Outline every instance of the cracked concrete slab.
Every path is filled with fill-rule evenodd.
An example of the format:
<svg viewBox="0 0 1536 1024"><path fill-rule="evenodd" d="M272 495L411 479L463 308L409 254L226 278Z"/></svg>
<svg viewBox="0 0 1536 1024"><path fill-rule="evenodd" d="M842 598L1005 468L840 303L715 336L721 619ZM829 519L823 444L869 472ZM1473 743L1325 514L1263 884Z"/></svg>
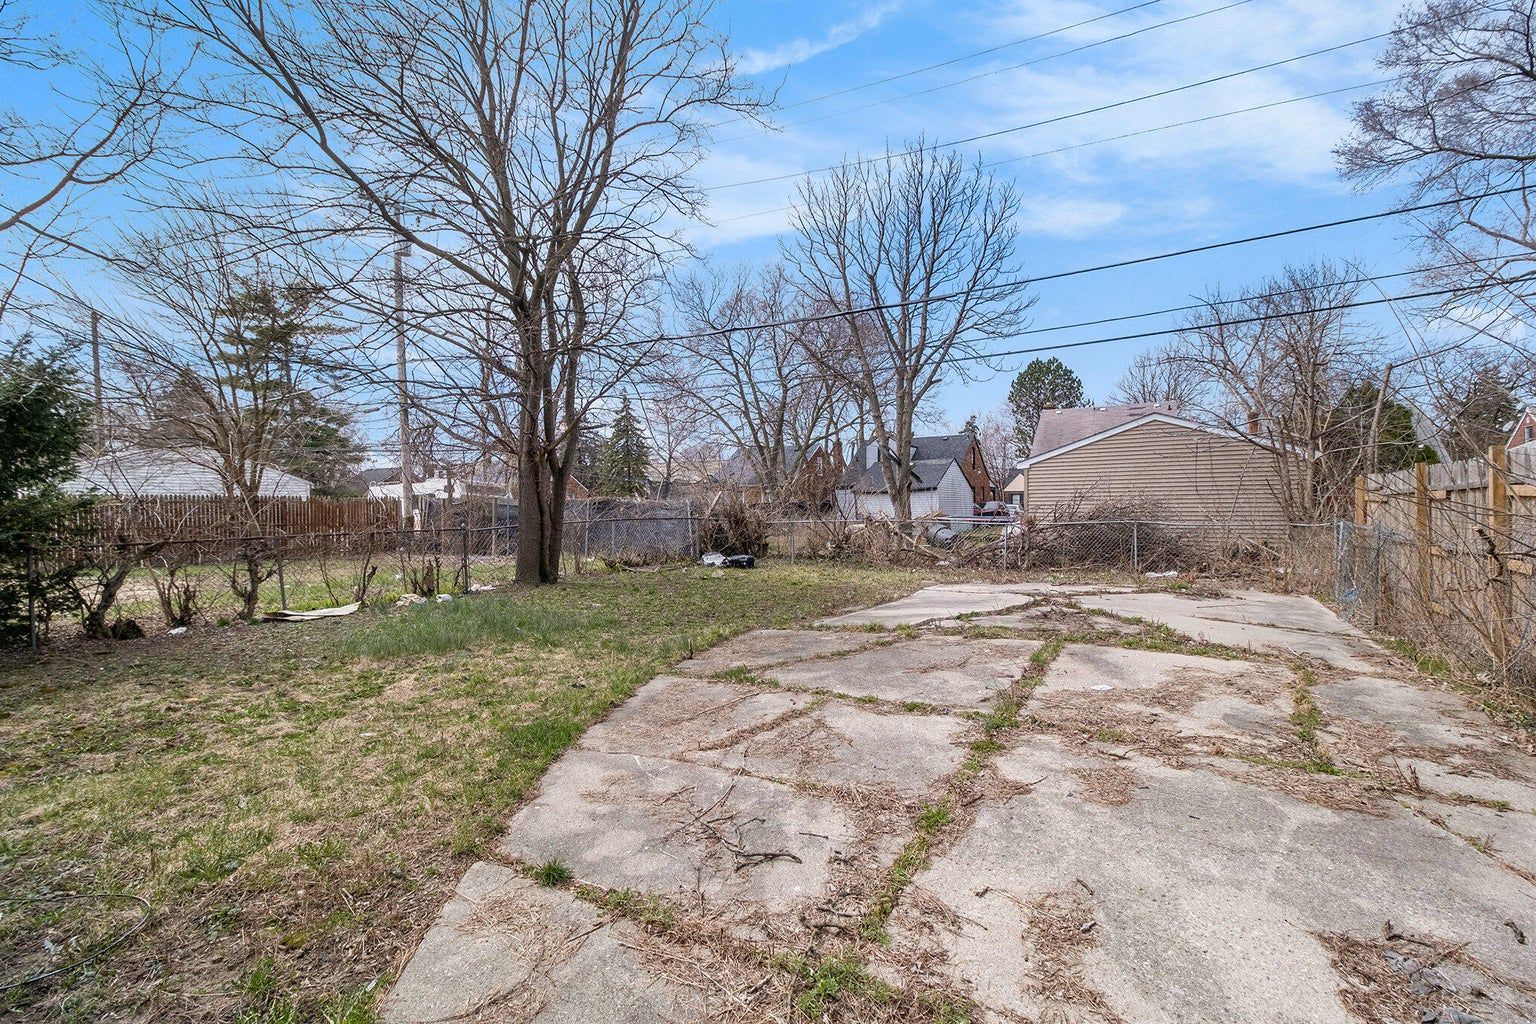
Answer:
<svg viewBox="0 0 1536 1024"><path fill-rule="evenodd" d="M1031 599L1028 593L1017 590L1006 590L970 585L957 584L924 588L911 595L886 604L821 620L818 625L836 627L861 626L877 626L890 627L919 624L973 612L995 612L1025 604Z"/></svg>
<svg viewBox="0 0 1536 1024"><path fill-rule="evenodd" d="M589 729L578 744L584 749L614 754L635 754L653 757L687 758L729 742L730 737L759 730L788 715L809 707L816 698L809 694L673 676L659 676L647 683L605 720Z"/></svg>
<svg viewBox="0 0 1536 1024"><path fill-rule="evenodd" d="M1054 739L1031 736L1024 747L999 758L998 772L1031 790L1010 798L983 802L967 832L913 881L920 896L899 908L890 928L899 957L917 957L954 981L970 983L978 1000L998 1011L1029 1015L1063 1011L1040 981L1067 971L1079 1019L1149 1022L1262 1022L1276 1020L1340 1024L1353 1020L1336 996L1341 983L1316 933L1342 931L1375 936L1389 917L1396 927L1462 943L1485 963L1524 984L1536 984L1536 964L1502 922L1536 911L1530 886L1457 839L1406 811L1387 817L1341 814L1209 772L1177 770L1140 757L1107 761L1075 755ZM1080 908L1065 934L1040 927L1041 902L1071 897ZM1092 948L1073 950L1073 933L1092 936ZM1119 1017L1082 1012L1098 1006Z"/></svg>
<svg viewBox="0 0 1536 1024"><path fill-rule="evenodd" d="M1024 705L1026 727L998 734L1006 747L958 791L944 788L980 728L969 715L937 713L921 704L980 711L1013 684L1042 645L1026 639L769 629L741 638L650 682L560 758L512 819L498 855L529 864L561 860L584 882L667 897L687 927L803 953L860 918L912 830L917 807L950 794L959 809L889 919L892 948L860 947L882 978L971 992L993 1019L1108 1024L1268 1024L1277 1020L1345 1024L1385 1017L1371 1001L1389 991L1411 1021L1427 1006L1391 969L1385 951L1422 952L1399 932L1428 938L1462 1005L1492 1024L1536 1020L1536 963L1517 935L1536 936L1536 758L1458 696L1397 675L1392 661L1314 603L1244 591L1222 599L1121 592L1083 584L1076 597L1086 608L1121 599L1187 633L1279 651L1323 652L1353 675L1329 672L1312 688L1325 724L1305 740L1292 721L1294 672L1275 660L1235 660L1083 644L1067 645ZM384 1004L392 1024L458 1014L467 1021L691 1021L743 1009L762 980L754 962L740 989L679 987L623 921L608 921L566 892L536 888L513 870L475 865ZM894 625L937 608L1027 622L1016 608L1066 590L1058 584L983 584L935 587L881 613ZM1341 777L1305 770L1319 754L1353 770ZM732 681L700 678L735 666L761 674Z"/></svg>
<svg viewBox="0 0 1536 1024"><path fill-rule="evenodd" d="M1011 612L996 614L977 615L964 619L942 620L934 624L941 627L958 628L969 626L1035 630L1042 629L1069 632L1096 631L1106 633L1128 635L1142 631L1140 627L1109 616L1063 606L1046 600L1026 608Z"/></svg>
<svg viewBox="0 0 1536 1024"><path fill-rule="evenodd" d="M834 800L779 783L704 766L650 757L579 750L567 753L545 774L536 797L514 815L498 849L501 855L535 865L557 859L571 868L578 879L607 888L629 888L676 898L730 918L750 930L755 918L776 918L821 901L830 890L835 866L867 870L886 856L900 835L870 837L858 828L852 813Z"/></svg>
<svg viewBox="0 0 1536 1024"><path fill-rule="evenodd" d="M828 690L896 702L919 702L936 706L981 709L1020 678L1040 644L1031 640L975 639L950 636L931 636L897 643L841 657L775 667L763 672L767 677L787 687Z"/></svg>
<svg viewBox="0 0 1536 1024"><path fill-rule="evenodd" d="M1163 593L1136 593L1119 595L1087 596L1079 599L1083 605L1124 616L1134 616L1162 623L1197 640L1283 655L1296 654L1317 658L1342 670L1367 674L1373 672L1385 653L1374 644L1350 631L1289 628L1239 620L1229 616L1245 613L1256 619L1261 612L1230 602L1213 602L1219 606L1213 610L1211 601ZM1291 597L1283 600L1298 603L1287 621L1312 621L1314 600Z"/></svg>
<svg viewBox="0 0 1536 1024"><path fill-rule="evenodd" d="M1369 676L1355 676L1312 686L1312 694L1326 720L1346 719L1355 722L1383 727L1402 744L1429 747L1481 745L1489 730L1487 720L1479 721L1470 715L1464 703L1447 694L1432 691L1398 680Z"/></svg>
<svg viewBox="0 0 1536 1024"><path fill-rule="evenodd" d="M755 669L812 658L846 653L883 643L885 639L877 634L861 634L842 631L765 629L753 631L724 642L679 663L675 671L693 675L712 675L735 668Z"/></svg>
<svg viewBox="0 0 1536 1024"><path fill-rule="evenodd" d="M1066 691L1089 691L1100 692L1153 689L1179 682L1200 681L1227 681L1260 674L1273 674L1274 670L1251 662L1172 653L1068 643L1060 652L1047 671L1043 682L1034 691L1038 698Z"/></svg>
<svg viewBox="0 0 1536 1024"><path fill-rule="evenodd" d="M1460 804L1431 800L1411 801L1410 805L1427 813L1444 822L1448 829L1472 843L1482 845L1486 853L1527 873L1536 880L1536 814L1512 809L1504 809L1474 804Z"/></svg>
<svg viewBox="0 0 1536 1024"><path fill-rule="evenodd" d="M1451 753L1441 762L1415 758L1404 758L1396 762L1426 792L1448 797L1469 797L1477 800L1501 802L1515 809L1529 813L1536 813L1536 770L1530 757L1507 751L1503 758L1507 765L1495 764L1496 772L1480 759L1464 760Z"/></svg>
<svg viewBox="0 0 1536 1024"><path fill-rule="evenodd" d="M467 872L383 1004L381 1015L386 1024L421 1024L451 1019L466 1021L529 1021L538 1024L573 1024L598 1019L616 1024L676 1024L707 1020L703 1003L694 993L648 972L627 945L638 938L638 929L622 920L605 920L596 909L561 891L541 887L508 867L479 862Z"/></svg>
<svg viewBox="0 0 1536 1024"><path fill-rule="evenodd" d="M937 799L940 780L958 768L968 754L967 739L973 727L962 719L941 715L884 713L833 700L711 754L710 761L728 769L743 769L755 775L784 778L832 787L876 787L908 800Z"/></svg>

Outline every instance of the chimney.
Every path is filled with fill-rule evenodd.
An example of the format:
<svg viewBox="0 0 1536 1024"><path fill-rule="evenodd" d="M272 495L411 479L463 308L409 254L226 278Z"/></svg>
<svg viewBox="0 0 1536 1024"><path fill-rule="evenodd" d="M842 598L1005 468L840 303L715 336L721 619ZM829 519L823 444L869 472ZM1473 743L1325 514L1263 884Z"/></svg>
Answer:
<svg viewBox="0 0 1536 1024"><path fill-rule="evenodd" d="M1248 415L1246 427L1247 433L1251 435L1256 435L1259 430L1259 417L1257 412L1251 410Z"/></svg>

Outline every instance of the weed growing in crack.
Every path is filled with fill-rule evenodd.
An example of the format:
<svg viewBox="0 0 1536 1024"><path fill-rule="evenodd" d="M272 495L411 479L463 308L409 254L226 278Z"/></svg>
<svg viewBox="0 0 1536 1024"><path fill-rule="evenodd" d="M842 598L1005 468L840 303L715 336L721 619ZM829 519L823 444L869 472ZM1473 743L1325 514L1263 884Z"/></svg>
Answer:
<svg viewBox="0 0 1536 1024"><path fill-rule="evenodd" d="M796 1009L807 1019L817 1021L825 1019L832 1007L842 1000L861 999L883 1004L892 1002L899 996L896 989L871 975L863 963L850 952L843 951L816 958L797 953L784 955L776 959L775 966L796 976L800 983L800 990L795 999Z"/></svg>
<svg viewBox="0 0 1536 1024"><path fill-rule="evenodd" d="M556 859L548 861L531 869L530 876L541 885L552 888L560 888L570 883L574 878L574 874L571 868L563 862Z"/></svg>

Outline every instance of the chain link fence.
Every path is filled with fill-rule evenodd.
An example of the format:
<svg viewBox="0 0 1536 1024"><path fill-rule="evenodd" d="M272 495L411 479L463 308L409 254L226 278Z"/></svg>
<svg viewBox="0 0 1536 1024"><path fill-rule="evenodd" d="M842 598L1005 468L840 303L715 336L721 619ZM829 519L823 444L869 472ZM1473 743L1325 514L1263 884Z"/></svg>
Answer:
<svg viewBox="0 0 1536 1024"><path fill-rule="evenodd" d="M1431 650L1496 653L1516 672L1530 657L1536 596L1529 577L1519 577L1503 592L1494 591L1485 552L1449 551L1381 525L1299 524L1257 538L1228 525L1143 519L1113 519L1040 523L1008 517L932 518L899 523L755 510L748 519L722 526L720 509L679 502L588 498L567 503L562 574L604 572L694 560L707 550L783 559L839 559L869 563L970 568L980 573L1079 572L1137 577L1194 572L1318 596L1335 604L1352 622L1397 633ZM32 604L32 637L82 628L88 635L125 637L170 628L366 604L393 603L409 595L430 599L496 588L514 582L518 536L517 505L497 502L474 509L445 509L429 526L302 533L146 536L37 548L28 560L28 580L65 576L81 608L78 613L54 616L45 600Z"/></svg>

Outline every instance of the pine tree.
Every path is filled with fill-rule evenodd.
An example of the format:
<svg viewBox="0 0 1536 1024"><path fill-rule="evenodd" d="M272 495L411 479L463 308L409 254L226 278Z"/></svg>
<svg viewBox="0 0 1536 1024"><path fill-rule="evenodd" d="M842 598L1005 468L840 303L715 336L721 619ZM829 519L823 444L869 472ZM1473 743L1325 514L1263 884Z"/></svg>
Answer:
<svg viewBox="0 0 1536 1024"><path fill-rule="evenodd" d="M1020 457L1028 457L1043 409L1051 408L1069 408L1085 405L1085 391L1081 379L1058 358L1034 359L1015 377L1008 394L1008 404L1015 421L1014 439Z"/></svg>
<svg viewBox="0 0 1536 1024"><path fill-rule="evenodd" d="M90 408L78 395L79 381L56 354L30 359L18 348L12 355L0 355L0 432L8 441L0 459L0 644L24 638L28 632L27 598L31 595L44 622L56 611L75 606L67 584L74 571L65 566L46 567L46 560L32 564L29 583L28 551L42 550L73 538L78 514L90 504L88 499L62 491L60 484L71 476L89 428Z"/></svg>
<svg viewBox="0 0 1536 1024"><path fill-rule="evenodd" d="M631 497L644 495L647 488L647 474L650 458L650 446L634 413L627 395L623 395L602 453L599 469L600 489L604 494Z"/></svg>

